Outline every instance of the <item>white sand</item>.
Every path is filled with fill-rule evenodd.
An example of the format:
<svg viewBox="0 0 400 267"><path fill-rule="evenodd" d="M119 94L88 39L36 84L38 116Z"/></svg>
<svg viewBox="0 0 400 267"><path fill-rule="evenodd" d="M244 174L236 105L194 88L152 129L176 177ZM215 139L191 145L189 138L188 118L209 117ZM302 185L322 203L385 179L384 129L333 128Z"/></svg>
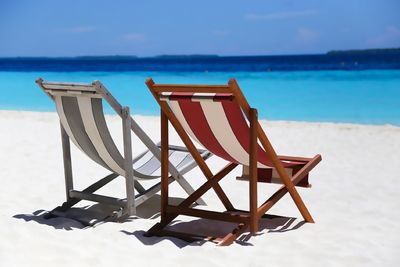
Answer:
<svg viewBox="0 0 400 267"><path fill-rule="evenodd" d="M259 235L227 247L217 247L211 242L188 243L172 238L146 238L141 235L160 219L157 215L158 197L139 209L139 215L153 219L138 218L124 223L105 223L94 228L80 229L80 224L70 219L58 219L43 220L39 215L45 210L50 210L64 201L63 168L58 120L55 113L0 111L0 177L2 186L0 192L0 266L110 266L322 266L398 266L400 258L400 185L400 128L391 126L367 126L325 123L270 122L262 124L279 154L310 156L320 152L324 159L311 174L312 189L298 189L317 224L301 224L301 217L291 199L287 195L269 213L287 217L264 220ZM80 188L107 174L105 170L93 163L74 148L72 153L76 188ZM233 178L241 171L237 168L221 184L238 208L247 208L247 183L237 181ZM180 217L175 229L208 228L211 234L224 228L225 224L211 224L195 218ZM136 117L140 125L157 141L159 137L159 123L157 117ZM200 173L199 168L185 175L194 186L200 185L205 179ZM119 179L103 192L123 196L123 180ZM117 117L110 117L110 126L117 139L121 140L120 123ZM222 206L212 192L204 196L209 208L216 209ZM214 157L208 161L214 172L226 164L223 160ZM277 185L262 186L259 192L261 202ZM170 194L181 198L186 195L173 183ZM134 155L140 152L145 148L134 138ZM170 143L181 143L176 134L172 134Z"/></svg>

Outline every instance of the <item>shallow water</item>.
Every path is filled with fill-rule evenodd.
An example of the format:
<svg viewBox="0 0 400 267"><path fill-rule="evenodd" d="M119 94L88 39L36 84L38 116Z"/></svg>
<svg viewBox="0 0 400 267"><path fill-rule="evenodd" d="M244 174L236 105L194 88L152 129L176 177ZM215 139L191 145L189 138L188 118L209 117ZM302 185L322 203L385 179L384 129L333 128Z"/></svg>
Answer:
<svg viewBox="0 0 400 267"><path fill-rule="evenodd" d="M89 83L96 79L102 81L122 105L130 105L132 113L147 115L159 115L159 109L155 101L144 83L147 77L151 77L158 83L185 83L226 84L229 78L236 78L251 106L257 107L260 118L278 120L341 122L369 124L387 124L400 125L400 70L365 70L363 71L301 71L279 72L142 72L135 71L129 72L24 72L0 71L0 109L44 111L55 111L54 105L35 83L35 79L41 77L50 81L65 81ZM111 108L106 108L107 112L111 113Z"/></svg>

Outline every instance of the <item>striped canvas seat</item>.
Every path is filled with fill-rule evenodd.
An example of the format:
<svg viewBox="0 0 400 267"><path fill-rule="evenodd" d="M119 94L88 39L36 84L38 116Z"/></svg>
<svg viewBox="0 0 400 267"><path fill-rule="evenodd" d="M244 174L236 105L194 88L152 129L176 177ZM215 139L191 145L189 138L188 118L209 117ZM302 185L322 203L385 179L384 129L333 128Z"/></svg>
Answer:
<svg viewBox="0 0 400 267"><path fill-rule="evenodd" d="M217 93L213 94L205 93L183 93L176 92L172 93L162 93L161 100L168 101L171 109L185 130L191 137L195 141L216 155L230 162L234 162L243 165L243 175L237 179L244 180L248 180L249 152L250 147L249 125L240 107L233 99L233 95L228 93ZM258 169L258 182L276 183L283 184L271 161L262 147L258 145L257 165ZM303 162L285 160L282 163L290 177L291 177L307 163ZM309 187L308 174L296 186Z"/></svg>
<svg viewBox="0 0 400 267"><path fill-rule="evenodd" d="M53 96L61 123L73 143L83 152L94 161L105 168L120 175L125 176L124 163L124 159L114 142L111 136L104 116L103 107L103 99L95 90L93 86L81 85L72 87L77 89L75 90L63 91L62 84L55 85L50 83L44 83L43 85L47 93ZM160 177L160 161L149 151L134 164L134 176L139 179L152 179ZM194 161L191 155L186 151L182 151L170 150L170 160L177 168L179 172L188 162L193 163ZM65 84L66 88L70 84Z"/></svg>
<svg viewBox="0 0 400 267"><path fill-rule="evenodd" d="M97 94L89 94L86 97L66 96L54 94L54 98L57 110L61 123L74 144L89 157L100 165L123 176L125 175L124 165L124 161L123 157L117 148L109 132L103 113L102 98L96 98Z"/></svg>
<svg viewBox="0 0 400 267"><path fill-rule="evenodd" d="M126 214L133 215L136 211L136 206L144 202L160 190L160 181L146 190L137 180L159 179L161 175L161 165L160 160L161 156L160 145L155 144L140 127L130 115L128 107L122 107L106 88L98 81L88 84L52 82L48 82L38 79L37 83L54 102L60 119L62 133L64 162L67 197L67 202L63 204L63 209L71 207L81 199L121 206ZM69 139L73 142L77 148L98 164L112 172L112 174L100 180L82 191L73 189L71 160L70 156ZM194 190L182 175L198 165L185 147L169 146L170 181L176 180L187 193L191 194ZM123 126L123 155L118 149L110 133L104 116L103 105L105 100L121 118ZM119 176L126 177L126 185L127 199L113 198L96 194L94 192L114 179ZM132 160L131 130L144 144L149 149ZM202 158L206 159L212 155L207 150L198 150ZM198 204L205 204L203 200L198 199ZM138 194L135 196L135 188Z"/></svg>

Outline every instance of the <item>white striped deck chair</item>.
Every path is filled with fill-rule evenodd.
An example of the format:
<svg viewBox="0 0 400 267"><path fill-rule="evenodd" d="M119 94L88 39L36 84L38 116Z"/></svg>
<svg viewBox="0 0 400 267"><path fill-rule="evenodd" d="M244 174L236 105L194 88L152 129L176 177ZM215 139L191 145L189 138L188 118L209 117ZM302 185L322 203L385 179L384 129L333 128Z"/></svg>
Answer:
<svg viewBox="0 0 400 267"><path fill-rule="evenodd" d="M121 207L113 216L117 217L135 215L137 206L141 204L160 190L160 182L147 189L140 184L138 180L160 179L160 163L161 155L160 146L154 143L129 114L129 107L122 107L101 82L96 81L91 84L48 82L40 78L36 82L39 86L55 103L61 126L66 194L66 201L62 206L58 207L53 211L64 211L70 208L81 200L87 200ZM112 173L83 190L75 190L73 184L70 145L70 139L78 148L94 161L108 170ZM170 173L169 182L176 180L188 194L194 193L193 189L183 176L183 175L198 165L185 147L170 146L168 150L170 157L169 167ZM122 155L113 141L107 126L103 111L103 98L122 119L123 129L123 144L124 150ZM125 177L126 185L126 199L116 198L93 193L119 176ZM132 160L131 130L149 149ZM205 150L198 150L204 160L209 158L212 154ZM197 204L205 204L203 200L199 198Z"/></svg>
<svg viewBox="0 0 400 267"><path fill-rule="evenodd" d="M198 235L191 235L165 230L166 226L179 215L184 215L224 221L238 223L238 227L228 234L222 237L203 237L209 240L218 241L220 245L229 245L242 233L249 227L251 234L257 233L260 218L289 191L291 196L306 222L314 222L302 200L295 186L310 187L308 180L308 173L322 160L319 154L311 158L284 156L278 156L272 146L258 121L256 109L251 108L235 80L231 79L227 85L195 85L155 84L151 78L145 82L159 104L164 114L161 118L162 125L167 125L169 120L189 150L208 180L197 190L178 206L169 205L167 201L168 195L168 190L161 190L161 222L157 224L148 231L148 235L162 235L174 236L190 240ZM236 210L233 205L218 183L224 177L238 165L243 166L243 175L238 179L249 181L249 211ZM190 208L192 203L210 189L214 189L226 209L223 213L212 211ZM196 150L192 140L207 149L214 154L226 160L230 163L216 174L212 174L205 162ZM281 188L262 204L258 207L257 200L257 186L259 182L284 184ZM167 148L163 143L168 135L162 133L161 143L164 157L161 164L167 169L162 171L162 187L168 186L168 166L163 164L169 159L166 153ZM162 132L167 131L166 127L161 127Z"/></svg>

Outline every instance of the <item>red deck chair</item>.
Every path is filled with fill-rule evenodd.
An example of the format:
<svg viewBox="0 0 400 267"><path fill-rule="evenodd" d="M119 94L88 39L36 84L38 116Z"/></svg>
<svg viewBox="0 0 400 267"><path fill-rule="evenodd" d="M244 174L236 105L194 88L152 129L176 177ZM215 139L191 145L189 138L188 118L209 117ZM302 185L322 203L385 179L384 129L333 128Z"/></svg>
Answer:
<svg viewBox="0 0 400 267"><path fill-rule="evenodd" d="M252 235L258 231L258 224L261 217L278 201L279 201L288 191L306 222L315 222L307 209L295 187L300 186L309 187L308 174L321 160L320 154L310 158L283 156L278 156L272 146L258 121L257 110L250 107L235 79L231 79L227 85L179 85L157 84L150 78L145 82L161 108L162 184L161 195L161 222L152 227L147 233L151 235L162 236L173 236L186 240L192 240L200 235L175 232L164 228L179 215L184 215L216 220L238 223L237 227L230 233L223 237L202 237L216 242L220 245L229 245L245 231L249 228ZM171 123L184 143L192 154L208 181L177 206L168 205L168 121ZM218 183L224 177L238 165L243 165L243 174L240 179L249 179L249 211L245 213L234 208L231 202ZM194 202L212 187L227 210L224 212L207 211L190 207ZM216 155L231 162L214 176L199 154L189 136L198 143ZM280 182L284 185L261 205L257 205L257 182Z"/></svg>

